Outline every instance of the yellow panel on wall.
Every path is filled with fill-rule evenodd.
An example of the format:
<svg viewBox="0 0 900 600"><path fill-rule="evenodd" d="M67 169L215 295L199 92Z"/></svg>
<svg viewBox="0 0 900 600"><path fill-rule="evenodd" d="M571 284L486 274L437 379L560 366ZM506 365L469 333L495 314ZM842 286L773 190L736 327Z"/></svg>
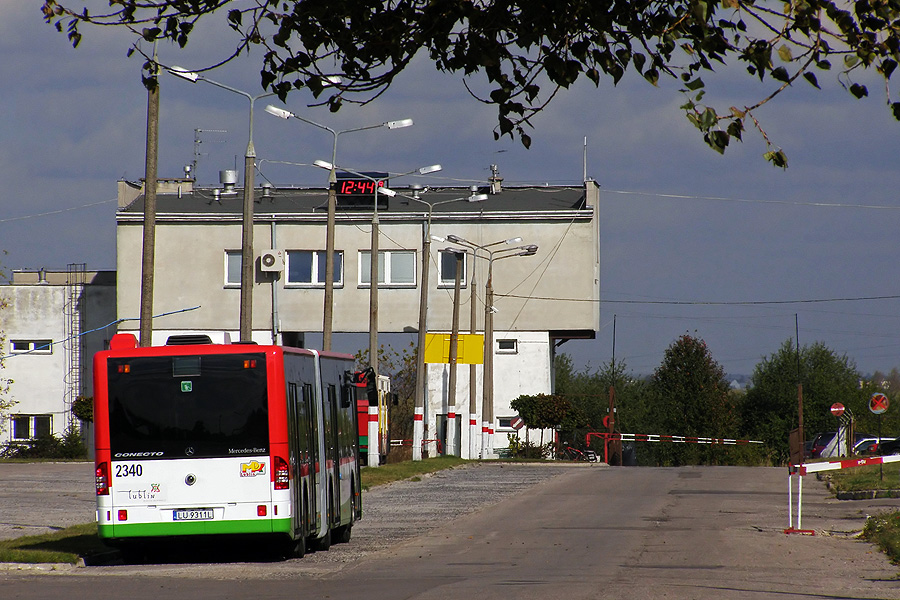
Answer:
<svg viewBox="0 0 900 600"><path fill-rule="evenodd" d="M457 364L483 364L483 352L484 336L480 334L467 334L459 333L457 347ZM449 363L451 334L447 333L426 333L425 352L425 363Z"/></svg>

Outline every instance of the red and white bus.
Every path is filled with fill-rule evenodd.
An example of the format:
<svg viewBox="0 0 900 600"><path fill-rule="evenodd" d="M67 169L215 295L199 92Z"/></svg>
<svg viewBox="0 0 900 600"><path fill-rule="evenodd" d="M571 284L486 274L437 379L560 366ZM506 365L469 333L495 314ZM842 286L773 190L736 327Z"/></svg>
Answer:
<svg viewBox="0 0 900 600"><path fill-rule="evenodd" d="M325 550L333 543L349 541L352 526L361 516L357 421L353 380L354 359L349 355L303 349L249 344L215 344L170 338L169 345L141 348L132 334L116 334L109 349L94 357L95 457L99 536L105 541L124 550L140 551L150 543L197 536L254 536L270 538L282 556L303 556L308 545Z"/></svg>

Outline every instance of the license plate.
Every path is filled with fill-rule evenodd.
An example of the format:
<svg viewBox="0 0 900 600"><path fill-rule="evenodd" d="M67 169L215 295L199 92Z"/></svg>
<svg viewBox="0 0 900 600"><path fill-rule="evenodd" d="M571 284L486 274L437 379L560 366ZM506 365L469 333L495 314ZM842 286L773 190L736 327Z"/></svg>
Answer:
<svg viewBox="0 0 900 600"><path fill-rule="evenodd" d="M212 520L214 517L214 513L212 509L179 509L173 511L173 521L180 521Z"/></svg>

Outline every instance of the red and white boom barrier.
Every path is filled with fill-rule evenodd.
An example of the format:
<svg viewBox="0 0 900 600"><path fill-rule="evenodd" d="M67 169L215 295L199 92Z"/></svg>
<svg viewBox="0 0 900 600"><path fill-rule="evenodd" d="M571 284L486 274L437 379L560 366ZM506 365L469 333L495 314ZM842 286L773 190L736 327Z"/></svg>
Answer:
<svg viewBox="0 0 900 600"><path fill-rule="evenodd" d="M585 444L590 447L591 437L598 437L604 439L604 462L608 462L608 443L613 440L639 442L658 442L681 443L713 445L730 445L763 444L763 441L721 438L650 434L632 434L600 432L591 432L586 435Z"/></svg>
<svg viewBox="0 0 900 600"><path fill-rule="evenodd" d="M787 534L797 533L811 535L815 535L815 530L802 530L802 485L803 477L809 474L827 471L853 468L862 466L900 462L900 455L892 455L864 458L856 458L791 465L789 469L789 527L783 531ZM793 527L793 517L792 508L793 500L792 496L793 492L792 479L794 475L798 475L797 510L797 527Z"/></svg>

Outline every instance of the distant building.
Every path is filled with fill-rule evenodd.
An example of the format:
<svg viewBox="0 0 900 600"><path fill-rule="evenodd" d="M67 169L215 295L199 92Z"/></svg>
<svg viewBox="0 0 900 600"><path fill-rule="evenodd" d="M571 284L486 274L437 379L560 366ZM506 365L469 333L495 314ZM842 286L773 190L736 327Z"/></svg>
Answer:
<svg viewBox="0 0 900 600"><path fill-rule="evenodd" d="M378 196L379 229L378 328L380 333L417 332L422 259L427 223L431 219L430 235L442 240L452 235L484 246L522 237L521 245L539 245L537 254L493 261L494 428L498 431L494 446L504 447L513 413L508 404L519 395L552 392L552 359L556 346L568 339L591 339L599 328L599 187L592 180L576 186L502 187L497 176L490 185L474 190L468 187L403 188L387 182L400 196ZM243 190L228 177L223 188L198 188L190 178L161 181L157 192L154 315L153 345L164 344L170 335L207 334L215 342L238 339L239 321ZM298 345L323 330L327 189L276 188L268 185L255 191L254 220L253 342ZM375 198L359 189L339 198L335 229L333 332L367 334L369 321L371 225ZM144 197L140 186L120 181L117 221L117 306L119 318L139 316ZM427 331L448 332L451 328L456 266L449 241L431 242ZM483 334L488 261L467 255L461 285L460 332L469 332L474 284L475 331ZM426 440L444 440L448 412L448 365L430 364L427 372ZM469 366L459 366L455 425L461 429L464 456L468 456ZM476 366L477 419L481 418L482 365ZM138 321L122 321L118 330L138 333ZM488 193L485 202L465 202L472 193Z"/></svg>
<svg viewBox="0 0 900 600"><path fill-rule="evenodd" d="M79 426L70 409L78 396L92 396L91 355L104 348L115 331L115 273L110 271L87 271L84 264L71 264L66 271L13 271L11 283L0 286L0 296L8 305L0 311L0 330L6 339L2 349L4 366L0 371L0 377L13 381L8 396L15 402L0 434L0 445L24 443L49 434L62 436L69 427Z"/></svg>

